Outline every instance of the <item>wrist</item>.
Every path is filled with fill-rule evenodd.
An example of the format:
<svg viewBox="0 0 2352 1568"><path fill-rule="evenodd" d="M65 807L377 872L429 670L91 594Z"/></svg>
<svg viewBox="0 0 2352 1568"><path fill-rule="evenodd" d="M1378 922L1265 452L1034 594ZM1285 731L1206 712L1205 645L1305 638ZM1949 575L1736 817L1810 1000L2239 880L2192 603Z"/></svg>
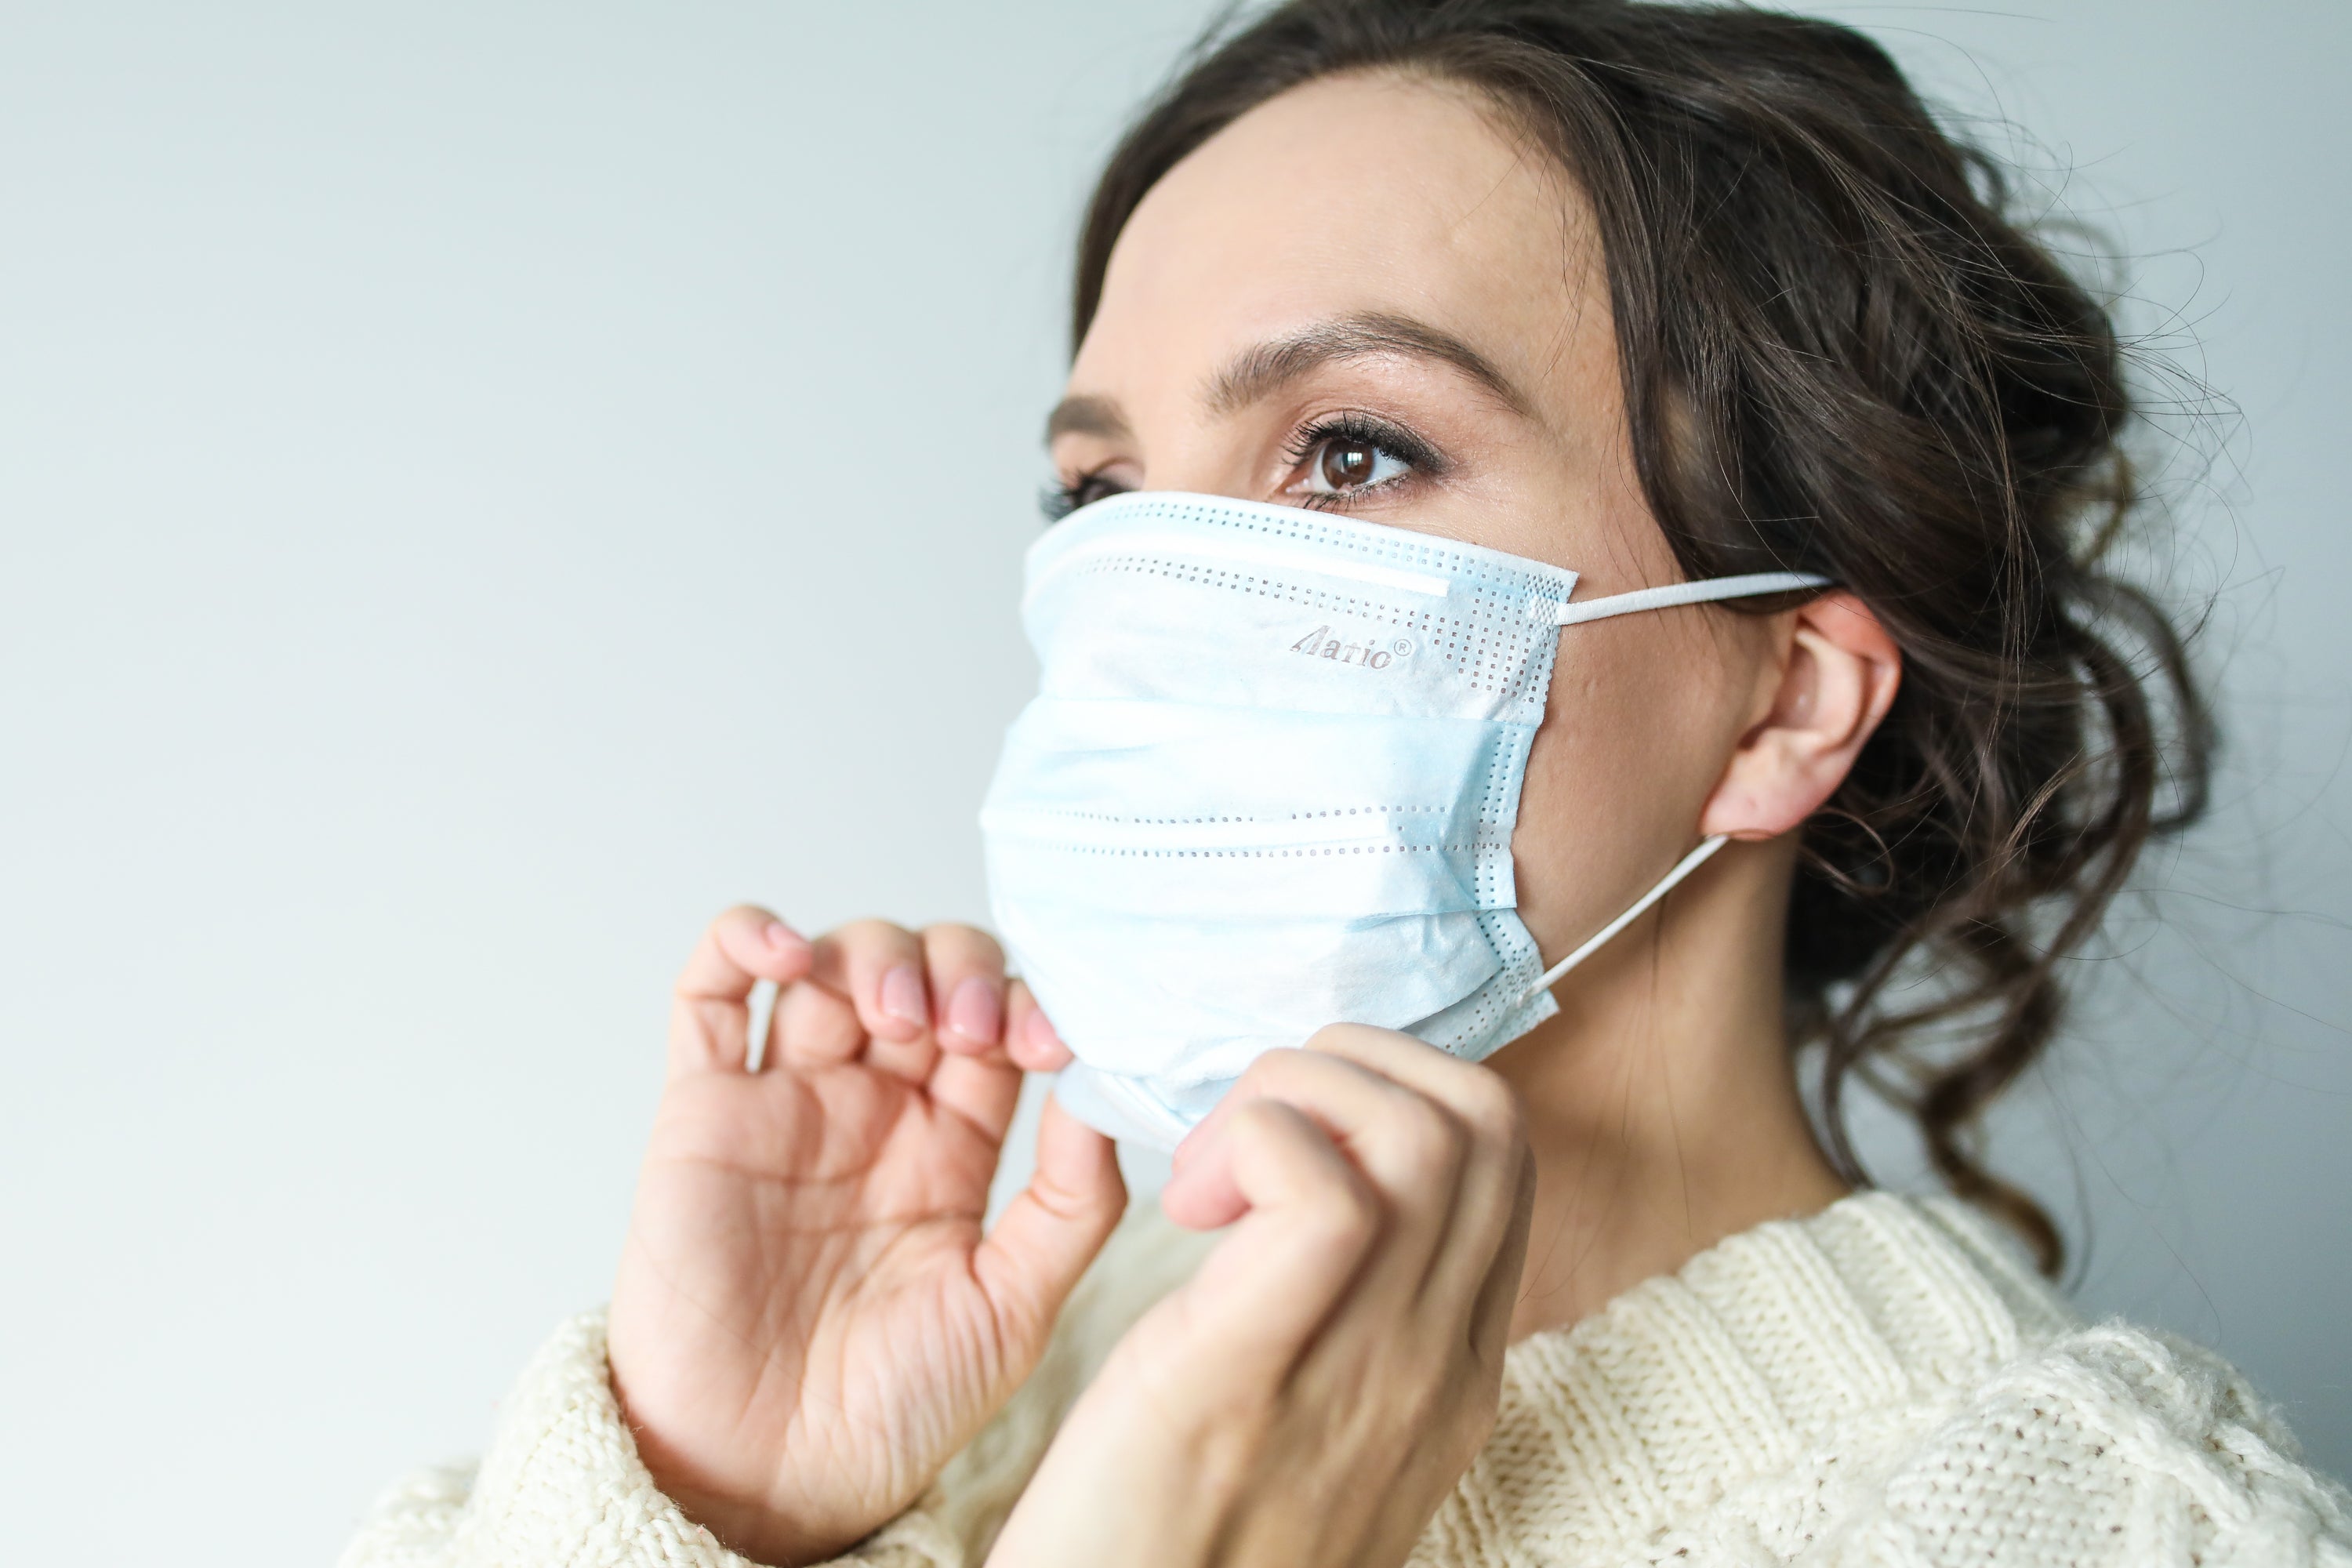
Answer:
<svg viewBox="0 0 2352 1568"><path fill-rule="evenodd" d="M698 1489L688 1484L666 1480L656 1470L655 1481L688 1521L704 1528L731 1552L767 1568L801 1568L835 1557L859 1538L854 1536L837 1540L813 1534L765 1505Z"/></svg>
<svg viewBox="0 0 2352 1568"><path fill-rule="evenodd" d="M832 1558L858 1537L851 1535L837 1539L812 1530L779 1509L761 1491L742 1485L697 1458L694 1446L672 1440L665 1423L646 1419L629 1405L616 1376L613 1384L622 1416L642 1464L660 1492L692 1523L702 1527L736 1554L769 1568L794 1568Z"/></svg>
<svg viewBox="0 0 2352 1568"><path fill-rule="evenodd" d="M1018 1500L987 1561L987 1568L1066 1568L1117 1562L1123 1568L1202 1568L1216 1560L1219 1538L1246 1480L1246 1460L1236 1421L1221 1429L1183 1418L1172 1402L1137 1397L1132 1389L1115 1392L1099 1382L1069 1415Z"/></svg>

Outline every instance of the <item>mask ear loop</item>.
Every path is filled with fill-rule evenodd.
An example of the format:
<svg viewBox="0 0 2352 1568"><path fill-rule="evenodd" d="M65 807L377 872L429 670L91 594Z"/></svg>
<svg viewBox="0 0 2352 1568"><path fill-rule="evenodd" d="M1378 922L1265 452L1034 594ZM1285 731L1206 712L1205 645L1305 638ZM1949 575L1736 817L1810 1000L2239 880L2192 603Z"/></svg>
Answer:
<svg viewBox="0 0 2352 1568"><path fill-rule="evenodd" d="M1577 625L1625 614L1771 593L1832 586L1832 579L1814 574L1775 572L1692 581L1632 591L1591 600L1557 604L1552 611L1560 626ZM1523 1003L1552 985L1638 918L1724 846L1726 836L1711 836L1685 856L1642 898L1538 979L1519 999Z"/></svg>
<svg viewBox="0 0 2352 1568"><path fill-rule="evenodd" d="M1709 837L1680 860L1662 879L1628 909L1538 978L1521 997L1522 1002L1549 988L1651 908L1668 892L1727 843L1727 836L1717 835Z"/></svg>
<svg viewBox="0 0 2352 1568"><path fill-rule="evenodd" d="M1815 574L1775 572L1690 581L1632 591L1589 600L1557 604L1552 612L1562 626L1643 611L1780 592L1832 586L1832 579Z"/></svg>

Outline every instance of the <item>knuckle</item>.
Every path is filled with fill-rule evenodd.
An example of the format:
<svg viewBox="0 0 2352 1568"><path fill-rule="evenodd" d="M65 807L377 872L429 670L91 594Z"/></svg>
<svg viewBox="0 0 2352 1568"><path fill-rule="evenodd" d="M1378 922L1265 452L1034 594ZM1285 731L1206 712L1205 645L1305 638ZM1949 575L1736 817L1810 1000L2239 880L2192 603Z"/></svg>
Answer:
<svg viewBox="0 0 2352 1568"><path fill-rule="evenodd" d="M1306 1220L1319 1233L1339 1243L1353 1245L1368 1240L1382 1224L1383 1211L1378 1195L1344 1159L1336 1155L1324 1133L1303 1113L1278 1100L1260 1097L1235 1110L1229 1137L1258 1142L1279 1152L1291 1170L1294 1194Z"/></svg>
<svg viewBox="0 0 2352 1568"><path fill-rule="evenodd" d="M1427 1051L1434 1048L1396 1031L1362 1024L1337 1023L1319 1027L1304 1044L1307 1051L1339 1057L1379 1070L1383 1065L1395 1061L1401 1052Z"/></svg>
<svg viewBox="0 0 2352 1568"><path fill-rule="evenodd" d="M1458 1164L1465 1150L1466 1131L1458 1121L1437 1104L1419 1095L1407 1094L1400 1097L1400 1103L1391 1119L1391 1139L1401 1159L1414 1172L1425 1173L1438 1172Z"/></svg>
<svg viewBox="0 0 2352 1568"><path fill-rule="evenodd" d="M1473 1066L1468 1069L1459 1104L1463 1117L1484 1140L1515 1146L1525 1140L1524 1111L1518 1095L1500 1075L1484 1067Z"/></svg>
<svg viewBox="0 0 2352 1568"><path fill-rule="evenodd" d="M1002 970L1004 952L993 935L964 922L938 922L923 928L920 936L927 949L941 956L969 958Z"/></svg>
<svg viewBox="0 0 2352 1568"><path fill-rule="evenodd" d="M1238 1103L1228 1115L1228 1136L1238 1139L1277 1140L1298 1135L1297 1112L1275 1100L1259 1095Z"/></svg>
<svg viewBox="0 0 2352 1568"><path fill-rule="evenodd" d="M1306 1057L1305 1050L1295 1047L1276 1047L1263 1052L1249 1064L1237 1081L1237 1087L1244 1085L1254 1090L1263 1091L1294 1078Z"/></svg>
<svg viewBox="0 0 2352 1568"><path fill-rule="evenodd" d="M914 941L912 934L895 923L873 917L850 921L835 930L834 936L845 949L860 952L908 945Z"/></svg>
<svg viewBox="0 0 2352 1568"><path fill-rule="evenodd" d="M1319 1228L1336 1243L1354 1251L1369 1246L1378 1235L1384 1220L1381 1206L1374 1194L1361 1184L1335 1174L1323 1187L1318 1197L1316 1216Z"/></svg>
<svg viewBox="0 0 2352 1568"><path fill-rule="evenodd" d="M1342 1052L1354 1035L1360 1032L1360 1026L1348 1024L1330 1024L1317 1029L1305 1043L1304 1050L1335 1053Z"/></svg>

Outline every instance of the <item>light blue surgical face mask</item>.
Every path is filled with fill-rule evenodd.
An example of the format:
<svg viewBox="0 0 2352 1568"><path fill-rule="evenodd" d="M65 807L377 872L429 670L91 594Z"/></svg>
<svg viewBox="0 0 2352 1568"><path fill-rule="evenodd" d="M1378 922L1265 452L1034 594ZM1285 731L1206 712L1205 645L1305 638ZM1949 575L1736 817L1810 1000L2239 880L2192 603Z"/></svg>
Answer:
<svg viewBox="0 0 2352 1568"><path fill-rule="evenodd" d="M1548 972L1518 915L1510 845L1530 742L1541 720L1561 627L1628 612L1826 584L1820 577L1778 573L1667 585L1571 605L1575 573L1475 546L1306 510L1177 492L1123 493L1082 508L1029 551L1023 618L1042 664L1041 690L1013 725L982 816L993 916L1013 962L1077 1059L1055 1085L1066 1108L1108 1134L1171 1147L1258 1055L1340 1021L1402 1029L1468 1060L1484 1058L1557 1011L1549 987L1721 845L1706 840L1639 901Z"/></svg>

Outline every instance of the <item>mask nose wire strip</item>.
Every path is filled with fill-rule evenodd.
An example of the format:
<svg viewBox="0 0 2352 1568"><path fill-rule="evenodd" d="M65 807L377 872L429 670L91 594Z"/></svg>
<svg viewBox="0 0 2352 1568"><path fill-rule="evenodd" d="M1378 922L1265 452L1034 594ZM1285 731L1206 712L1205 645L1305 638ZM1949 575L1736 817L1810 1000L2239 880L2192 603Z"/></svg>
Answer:
<svg viewBox="0 0 2352 1568"><path fill-rule="evenodd" d="M1766 573L1685 582L1633 591L1577 603L1563 603L1557 606L1557 621L1561 626L1575 625L1621 615L1696 603L1831 585L1831 579L1817 574L1795 573Z"/></svg>
<svg viewBox="0 0 2352 1568"><path fill-rule="evenodd" d="M1543 973L1521 996L1522 1002L1547 989L1633 921L1723 847L1727 837L1718 834L1708 837L1685 857L1643 897L1557 964Z"/></svg>

